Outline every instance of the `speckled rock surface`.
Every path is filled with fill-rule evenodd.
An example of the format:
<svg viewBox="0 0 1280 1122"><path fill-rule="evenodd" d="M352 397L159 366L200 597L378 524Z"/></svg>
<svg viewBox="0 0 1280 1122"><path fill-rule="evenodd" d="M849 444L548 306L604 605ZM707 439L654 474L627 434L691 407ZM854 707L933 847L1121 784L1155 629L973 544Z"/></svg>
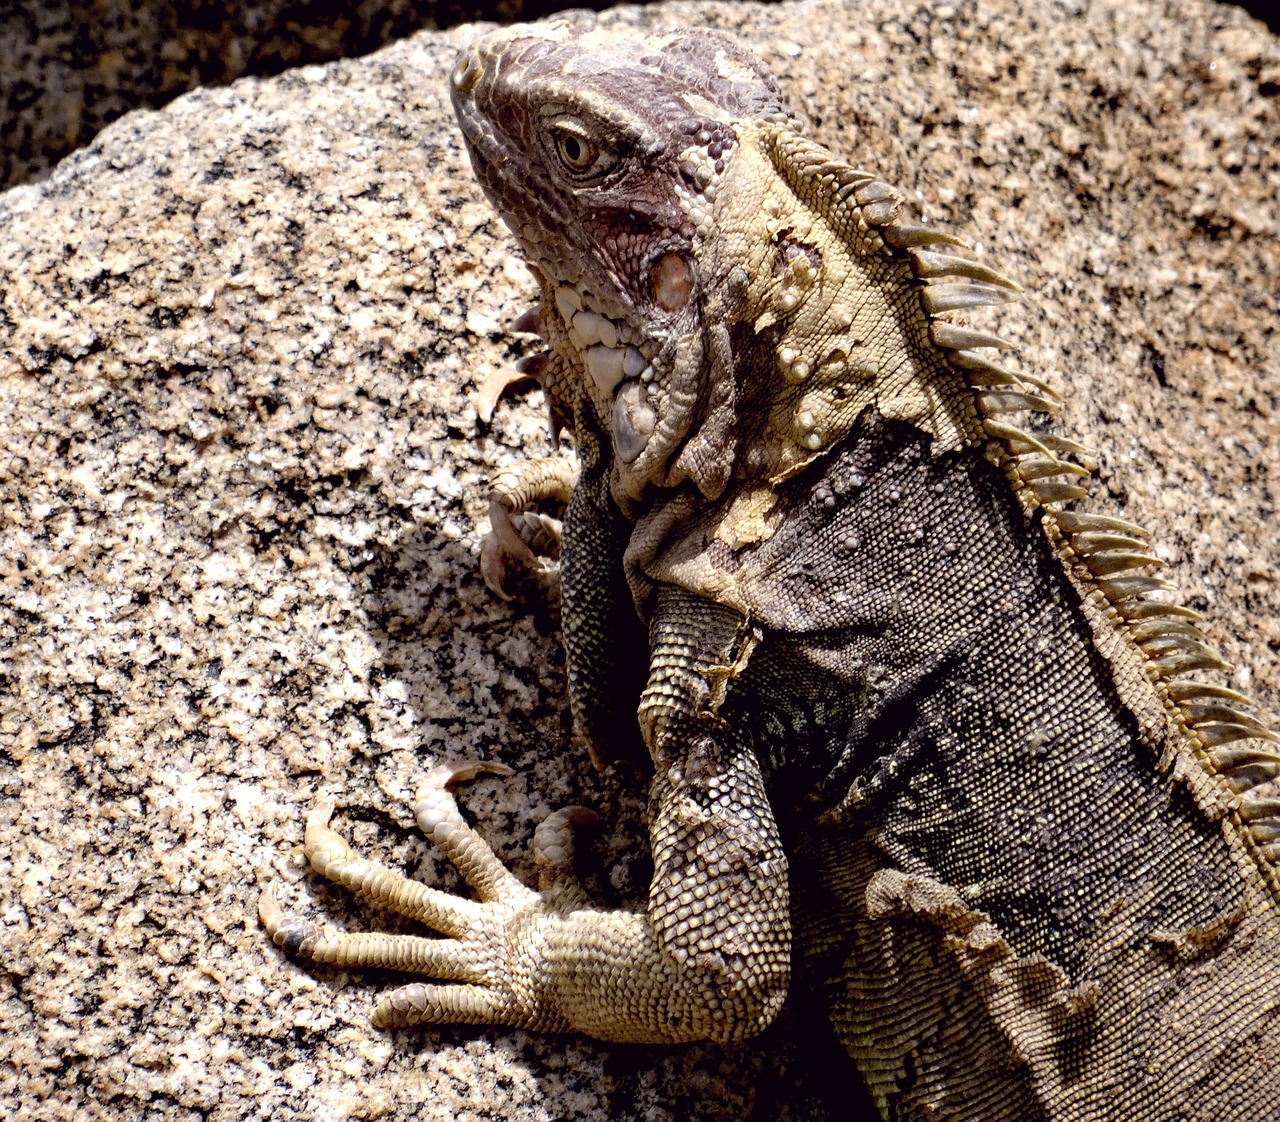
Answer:
<svg viewBox="0 0 1280 1122"><path fill-rule="evenodd" d="M472 181L448 110L445 77L463 32L424 35L368 58L187 95L164 111L128 115L40 184L0 196L0 1032L0 1107L21 1119L704 1119L849 1117L850 1097L825 1084L828 1057L803 1011L743 1048L640 1049L488 1029L382 1034L367 1023L374 992L388 981L288 962L265 938L254 915L258 892L280 882L290 903L356 928L389 922L302 872L301 817L320 793L339 799L338 826L376 854L445 886L458 880L417 837L402 802L429 756L479 754L512 763L516 777L470 784L464 805L523 876L533 819L568 801L595 805L606 817L585 875L600 899L635 902L647 881L640 796L620 777L597 775L569 749L553 606L506 606L487 593L476 572L488 474L518 456L549 451L536 398L503 405L490 426L476 420L477 385L521 350L503 326L528 304L533 283ZM851 4L680 6L608 14L618 24L716 23L756 42L823 140L913 192L930 218L954 226L1024 281L1030 298L1005 317L1029 364L1069 394L1063 429L1099 449L1098 506L1153 526L1174 578L1273 719L1280 701L1280 540L1276 512L1280 446L1280 162L1280 44L1240 11L1205 3L951 3L905 15L887 0Z"/></svg>

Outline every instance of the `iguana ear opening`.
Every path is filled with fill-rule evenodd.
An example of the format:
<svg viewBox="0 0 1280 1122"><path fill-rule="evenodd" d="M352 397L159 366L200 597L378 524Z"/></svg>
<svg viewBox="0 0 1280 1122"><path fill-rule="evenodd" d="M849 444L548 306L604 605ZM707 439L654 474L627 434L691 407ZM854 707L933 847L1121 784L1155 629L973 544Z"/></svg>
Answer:
<svg viewBox="0 0 1280 1122"><path fill-rule="evenodd" d="M693 294L693 281L692 270L684 258L677 254L669 253L662 257L652 271L651 275L654 297L661 308L668 312L675 312L685 308Z"/></svg>

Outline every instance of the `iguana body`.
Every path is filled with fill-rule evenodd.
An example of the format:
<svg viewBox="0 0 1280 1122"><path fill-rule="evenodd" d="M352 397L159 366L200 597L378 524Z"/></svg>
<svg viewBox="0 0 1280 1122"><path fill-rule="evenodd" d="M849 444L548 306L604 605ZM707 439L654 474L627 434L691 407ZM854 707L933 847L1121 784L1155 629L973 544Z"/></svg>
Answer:
<svg viewBox="0 0 1280 1122"><path fill-rule="evenodd" d="M459 817L436 771L419 818L479 891L479 904L410 884L359 859L315 816L307 830L315 867L430 923L453 941L337 935L263 905L275 939L312 957L413 968L452 984L408 986L382 1002L384 1021L497 1021L630 1040L734 1039L761 1030L784 999L791 965L822 1002L887 1119L1280 1118L1280 764L1239 695L1185 676L1218 665L1187 611L1163 602L1141 531L1118 520L1063 509L1084 496L1078 445L1008 424L1009 413L1057 409L1051 390L994 362L1001 340L954 321L957 313L1012 297L1017 285L956 252L957 239L902 220L896 192L803 138L764 67L729 38L688 32L632 43L564 24L501 31L464 50L453 75L455 101L480 182L521 242L544 288L539 324L548 349L534 364L555 415L573 427L582 468L563 526L563 620L576 727L604 752L636 714L652 763L653 882L645 914L593 910L567 875L563 816L543 835L544 893L518 886ZM546 469L532 466L502 489L506 506L521 512L537 499Z"/></svg>

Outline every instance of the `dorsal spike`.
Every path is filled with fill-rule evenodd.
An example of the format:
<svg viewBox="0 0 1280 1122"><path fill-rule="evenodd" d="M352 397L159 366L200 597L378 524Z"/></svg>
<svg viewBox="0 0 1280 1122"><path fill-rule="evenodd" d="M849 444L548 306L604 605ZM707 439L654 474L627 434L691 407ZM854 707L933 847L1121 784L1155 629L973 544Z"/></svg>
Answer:
<svg viewBox="0 0 1280 1122"><path fill-rule="evenodd" d="M1118 603L1132 597L1159 591L1172 591L1176 588L1172 583L1164 579L1146 576L1124 576L1098 580L1099 587L1112 603Z"/></svg>
<svg viewBox="0 0 1280 1122"><path fill-rule="evenodd" d="M930 322L930 337L935 346L953 350L966 350L976 348L988 348L1006 351L1017 349L1016 345L994 334L969 327L936 320Z"/></svg>
<svg viewBox="0 0 1280 1122"><path fill-rule="evenodd" d="M1230 664L1226 663L1218 654L1202 644L1196 644L1194 648L1175 647L1167 653L1152 659L1155 664L1165 676L1173 676L1205 670L1214 670L1225 671L1230 669Z"/></svg>
<svg viewBox="0 0 1280 1122"><path fill-rule="evenodd" d="M1240 735L1264 739L1280 739L1260 721L1223 702L1215 701L1204 703L1192 703L1184 706L1184 712L1188 714L1189 723L1198 728L1211 725L1227 725L1248 731Z"/></svg>
<svg viewBox="0 0 1280 1122"><path fill-rule="evenodd" d="M1015 294L1004 288L976 281L929 284L920 289L926 311L932 316L954 311L962 311L984 306L1003 304L1018 299Z"/></svg>
<svg viewBox="0 0 1280 1122"><path fill-rule="evenodd" d="M989 437L1003 442L1015 456L1034 453L1050 457L1050 450L1037 437L997 419L988 417L984 421L984 427Z"/></svg>
<svg viewBox="0 0 1280 1122"><path fill-rule="evenodd" d="M1047 382L1035 376L1026 373L1020 372L1018 376L1024 383L1029 385L1045 396L1060 403L1064 401L1062 394L1054 387ZM1074 445L1084 451L1083 446Z"/></svg>
<svg viewBox="0 0 1280 1122"><path fill-rule="evenodd" d="M1089 554L1112 550L1143 550L1147 544L1147 539L1128 534L1103 531L1085 531L1072 534L1071 543L1078 553Z"/></svg>
<svg viewBox="0 0 1280 1122"><path fill-rule="evenodd" d="M1125 535L1146 541L1150 539L1150 534L1140 526L1117 517L1088 513L1072 512L1059 517L1059 524L1063 530L1072 535L1088 533L1109 533Z"/></svg>
<svg viewBox="0 0 1280 1122"><path fill-rule="evenodd" d="M1030 411L1049 413L1061 412L1061 404L1037 395L1005 390L983 390L978 393L978 402L980 410L985 414Z"/></svg>
<svg viewBox="0 0 1280 1122"><path fill-rule="evenodd" d="M1162 655L1167 652L1180 652L1197 655L1221 663L1220 669L1227 669L1229 665L1222 661L1217 653L1207 646L1201 635L1191 635L1175 633L1164 633L1145 640L1141 645L1151 655Z"/></svg>
<svg viewBox="0 0 1280 1122"><path fill-rule="evenodd" d="M1173 617L1158 617L1130 623L1129 632L1132 638L1140 644L1159 637L1171 635L1183 635L1202 640L1203 634L1197 625L1190 620Z"/></svg>
<svg viewBox="0 0 1280 1122"><path fill-rule="evenodd" d="M1021 389L1024 383L1021 376L995 363L985 363L980 366L966 367L967 379L971 387L979 389L1010 387L1014 389Z"/></svg>
<svg viewBox="0 0 1280 1122"><path fill-rule="evenodd" d="M1248 697L1228 687L1191 680L1181 680L1167 683L1167 692L1175 702L1182 703L1197 698L1211 697L1240 706L1251 706L1252 702Z"/></svg>
<svg viewBox="0 0 1280 1122"><path fill-rule="evenodd" d="M916 273L919 277L928 279L952 276L962 277L1017 293L1022 293L1021 285L990 267L965 257L918 248L913 248L909 253L913 261Z"/></svg>
<svg viewBox="0 0 1280 1122"><path fill-rule="evenodd" d="M1065 474L1081 477L1091 474L1082 467L1069 461L1063 461L1051 456L1044 456L1033 453L1017 459L1018 473L1025 479L1029 481L1052 476Z"/></svg>
<svg viewBox="0 0 1280 1122"><path fill-rule="evenodd" d="M1106 576L1134 569L1148 567L1160 567L1166 565L1163 560L1153 555L1127 550L1101 552L1085 555L1085 560L1091 571L1099 576Z"/></svg>
<svg viewBox="0 0 1280 1122"><path fill-rule="evenodd" d="M1087 491L1082 487L1050 479L1033 481L1029 484L1039 500L1043 504L1079 501L1087 498Z"/></svg>
<svg viewBox="0 0 1280 1122"><path fill-rule="evenodd" d="M1096 470L1096 466L1090 466L1095 452L1080 443L1055 433L1046 433L1041 435L1041 440L1047 448L1058 454L1079 457L1091 470Z"/></svg>
<svg viewBox="0 0 1280 1122"><path fill-rule="evenodd" d="M1245 821L1250 822L1266 819L1280 820L1280 796L1250 791L1242 797L1238 810L1239 814Z"/></svg>

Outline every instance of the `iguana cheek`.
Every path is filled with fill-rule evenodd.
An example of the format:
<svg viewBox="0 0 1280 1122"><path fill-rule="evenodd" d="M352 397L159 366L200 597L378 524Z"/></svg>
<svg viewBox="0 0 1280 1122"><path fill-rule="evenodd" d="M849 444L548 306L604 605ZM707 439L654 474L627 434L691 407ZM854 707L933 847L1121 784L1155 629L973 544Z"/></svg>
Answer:
<svg viewBox="0 0 1280 1122"><path fill-rule="evenodd" d="M620 460L629 464L635 461L643 451L656 426L657 416L655 409L649 402L646 388L638 381L630 381L623 384L615 400L612 418L612 432L615 446Z"/></svg>

